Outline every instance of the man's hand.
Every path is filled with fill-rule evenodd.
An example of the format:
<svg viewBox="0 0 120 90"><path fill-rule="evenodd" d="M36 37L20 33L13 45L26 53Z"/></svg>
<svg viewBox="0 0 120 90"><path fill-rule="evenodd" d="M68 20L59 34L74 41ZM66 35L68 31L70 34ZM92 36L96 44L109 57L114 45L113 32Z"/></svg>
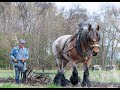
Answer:
<svg viewBox="0 0 120 90"><path fill-rule="evenodd" d="M23 57L22 62L25 62L25 59Z"/></svg>
<svg viewBox="0 0 120 90"><path fill-rule="evenodd" d="M16 64L18 60L16 59L14 59L14 61Z"/></svg>

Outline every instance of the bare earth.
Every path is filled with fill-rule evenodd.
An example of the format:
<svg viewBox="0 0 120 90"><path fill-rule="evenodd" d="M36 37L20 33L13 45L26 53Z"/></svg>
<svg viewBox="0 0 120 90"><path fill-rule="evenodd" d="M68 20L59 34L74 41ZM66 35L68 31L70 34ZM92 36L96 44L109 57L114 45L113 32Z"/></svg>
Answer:
<svg viewBox="0 0 120 90"><path fill-rule="evenodd" d="M114 83L116 82L110 83L103 83L95 81L91 81L91 87L89 87L90 89L92 87L93 88L120 88L120 83ZM8 78L6 79L0 78L0 83L9 83L7 82L15 83L15 80L12 78ZM76 86L68 85L70 86L66 86L66 88L72 88L70 87L79 88L84 88L80 86ZM87 87L85 87L85 88L89 88ZM38 85L37 83L36 85Z"/></svg>

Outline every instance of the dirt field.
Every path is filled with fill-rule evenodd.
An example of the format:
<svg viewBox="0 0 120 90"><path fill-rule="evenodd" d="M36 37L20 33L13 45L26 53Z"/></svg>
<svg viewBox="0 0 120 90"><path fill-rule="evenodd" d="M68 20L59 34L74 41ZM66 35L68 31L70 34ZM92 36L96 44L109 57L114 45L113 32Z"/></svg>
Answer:
<svg viewBox="0 0 120 90"><path fill-rule="evenodd" d="M103 83L95 81L91 81L91 85L90 89L91 87L94 88L120 88L120 83ZM7 82L15 83L15 80L12 78L8 78L6 79L0 78L0 83L9 83ZM74 86L70 85L62 88L70 88L72 87L77 88L88 88L88 87ZM38 85L41 83L38 84L37 82L36 86L37 88L37 84ZM44 86L45 86L45 85L44 84ZM47 85L46 84L46 86L47 86Z"/></svg>

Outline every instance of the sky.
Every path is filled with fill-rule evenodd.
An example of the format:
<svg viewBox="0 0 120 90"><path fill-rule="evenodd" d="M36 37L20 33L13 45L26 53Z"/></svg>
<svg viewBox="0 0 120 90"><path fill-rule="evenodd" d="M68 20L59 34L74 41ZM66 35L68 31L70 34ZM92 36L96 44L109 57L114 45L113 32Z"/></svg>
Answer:
<svg viewBox="0 0 120 90"><path fill-rule="evenodd" d="M111 5L111 4L116 6L119 7L120 7L120 2L55 2L58 8L59 9L63 7L65 7L66 10L70 10L68 9L70 8L74 5L81 5L82 7L87 9L88 11L88 12L92 13L98 10L99 8L102 4L106 4Z"/></svg>
<svg viewBox="0 0 120 90"><path fill-rule="evenodd" d="M115 5L116 7L120 7L120 2L55 2L58 8L59 9L63 7L65 7L66 10L68 10L74 5L81 5L81 7L85 8L89 11L88 12L92 14L92 13L98 11L96 10L100 10L98 9L102 6L100 5L106 5L104 4L111 5ZM120 47L120 44L119 45Z"/></svg>

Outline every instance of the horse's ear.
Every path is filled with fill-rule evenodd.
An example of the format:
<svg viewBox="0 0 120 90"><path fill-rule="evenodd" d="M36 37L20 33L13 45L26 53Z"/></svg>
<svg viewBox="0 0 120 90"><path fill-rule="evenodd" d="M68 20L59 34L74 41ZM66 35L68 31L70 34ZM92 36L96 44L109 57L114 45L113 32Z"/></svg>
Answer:
<svg viewBox="0 0 120 90"><path fill-rule="evenodd" d="M98 32L99 30L99 24L96 29Z"/></svg>
<svg viewBox="0 0 120 90"><path fill-rule="evenodd" d="M93 30L91 28L91 26L93 25L89 24L88 32L89 31Z"/></svg>

